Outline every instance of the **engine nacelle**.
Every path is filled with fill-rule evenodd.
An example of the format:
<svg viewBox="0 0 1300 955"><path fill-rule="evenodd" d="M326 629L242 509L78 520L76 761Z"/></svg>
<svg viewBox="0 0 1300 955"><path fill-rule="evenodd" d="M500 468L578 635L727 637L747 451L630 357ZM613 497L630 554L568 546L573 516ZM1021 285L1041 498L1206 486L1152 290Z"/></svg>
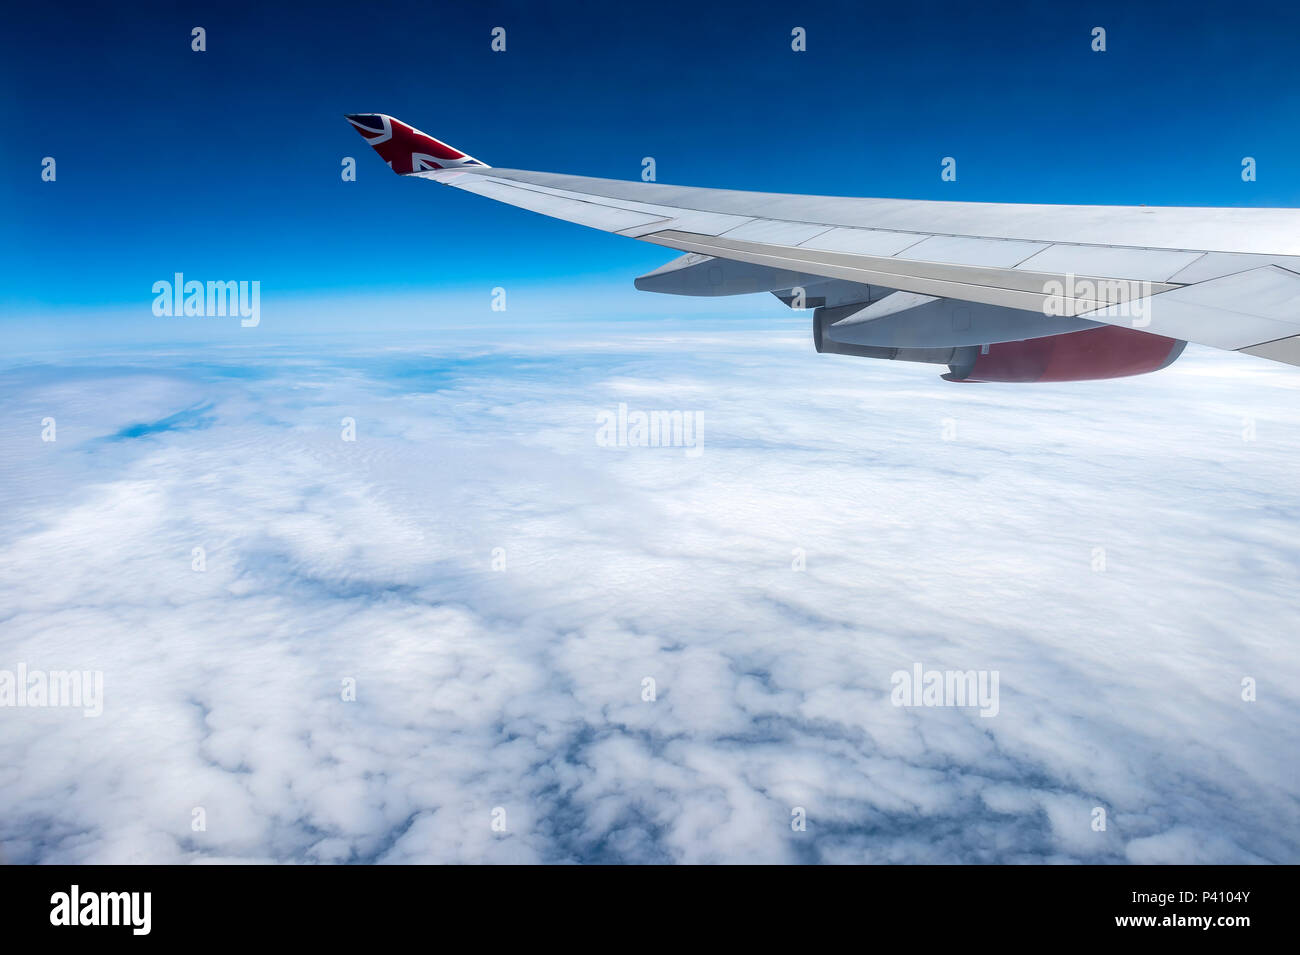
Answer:
<svg viewBox="0 0 1300 955"><path fill-rule="evenodd" d="M813 322L814 344L818 352L853 355L863 357L948 365L949 373L942 376L947 381L1020 383L1094 380L1132 376L1159 370L1173 363L1181 354L1187 342L1118 326L1099 325L1081 330L1026 339L987 344L926 347L895 347L834 341L826 331L844 310L818 309Z"/></svg>
<svg viewBox="0 0 1300 955"><path fill-rule="evenodd" d="M1118 326L1104 325L1086 330L1020 341L999 343L983 346L949 366L949 374L941 376L951 381L996 382L1055 382L1108 379L1144 374L1166 368L1181 355L1186 342Z"/></svg>

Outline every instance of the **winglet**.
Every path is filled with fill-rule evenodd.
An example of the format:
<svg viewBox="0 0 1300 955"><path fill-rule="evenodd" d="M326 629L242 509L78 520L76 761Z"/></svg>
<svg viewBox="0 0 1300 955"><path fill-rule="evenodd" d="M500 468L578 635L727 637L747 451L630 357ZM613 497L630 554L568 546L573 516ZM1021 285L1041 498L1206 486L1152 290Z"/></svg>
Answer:
<svg viewBox="0 0 1300 955"><path fill-rule="evenodd" d="M486 164L388 115L387 114L345 114L348 121L396 173L404 175L432 170L469 166L486 166Z"/></svg>

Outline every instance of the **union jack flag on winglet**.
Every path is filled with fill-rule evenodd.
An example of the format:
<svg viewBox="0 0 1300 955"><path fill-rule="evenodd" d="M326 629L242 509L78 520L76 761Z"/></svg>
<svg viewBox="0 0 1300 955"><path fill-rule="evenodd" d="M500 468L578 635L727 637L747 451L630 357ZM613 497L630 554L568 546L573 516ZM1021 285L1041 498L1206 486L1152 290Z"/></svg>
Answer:
<svg viewBox="0 0 1300 955"><path fill-rule="evenodd" d="M480 161L390 116L383 114L347 114L346 118L395 172L403 175L425 171L467 166L487 166Z"/></svg>

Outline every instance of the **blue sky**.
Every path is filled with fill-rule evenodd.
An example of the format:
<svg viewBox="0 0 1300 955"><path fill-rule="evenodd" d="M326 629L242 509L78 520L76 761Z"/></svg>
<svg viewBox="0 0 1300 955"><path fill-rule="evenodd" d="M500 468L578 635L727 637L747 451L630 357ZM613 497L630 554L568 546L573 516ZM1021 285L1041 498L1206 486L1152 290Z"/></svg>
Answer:
<svg viewBox="0 0 1300 955"><path fill-rule="evenodd" d="M0 152L0 258L8 275L0 294L8 319L31 326L113 313L115 329L146 334L161 326L149 311L152 282L178 271L201 279L259 279L265 301L285 303L343 294L409 294L458 308L496 286L595 297L605 315L678 307L633 291L631 278L665 261L664 251L390 174L341 118L348 111L387 111L496 165L637 179L643 155L656 157L659 181L760 190L976 200L1199 205L1294 205L1300 201L1294 37L1300 16L1290 5L1256 5L1242 18L1237 5L1021 4L738 4L728 8L669 2L650 6L597 4L339 4L284 11L262 5L24 8L13 11L3 43L1 101L18 121ZM1246 154L1258 159L1259 181L1243 184L1238 172ZM943 156L958 158L958 182L939 181ZM358 159L358 182L340 181L341 157ZM808 30L808 52L790 51L791 27ZM190 51L190 28L207 28L207 52ZM493 26L507 28L507 52L489 50ZM1107 52L1089 49L1094 25L1107 28ZM58 162L56 183L40 181L41 158Z"/></svg>

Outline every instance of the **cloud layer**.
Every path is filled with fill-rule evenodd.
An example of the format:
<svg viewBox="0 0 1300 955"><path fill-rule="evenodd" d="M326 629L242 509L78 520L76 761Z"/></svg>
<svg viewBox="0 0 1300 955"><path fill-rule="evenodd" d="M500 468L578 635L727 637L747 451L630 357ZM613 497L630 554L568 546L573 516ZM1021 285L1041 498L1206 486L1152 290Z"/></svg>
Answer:
<svg viewBox="0 0 1300 955"><path fill-rule="evenodd" d="M462 339L368 350L350 344L146 353L8 368L0 388L0 666L103 671L104 715L91 719L70 708L0 707L0 852L11 862L254 861L387 862L1295 862L1300 860L1296 606L1300 372L1266 362L1193 349L1169 371L1133 380L1030 387L948 385L929 368L813 354L801 323L738 324L705 332L633 325L511 347ZM890 675L919 663L927 669L999 672L998 715L966 707L894 707ZM705 449L599 447L596 415L618 407L700 413ZM45 417L56 419L57 441L40 440Z"/></svg>

